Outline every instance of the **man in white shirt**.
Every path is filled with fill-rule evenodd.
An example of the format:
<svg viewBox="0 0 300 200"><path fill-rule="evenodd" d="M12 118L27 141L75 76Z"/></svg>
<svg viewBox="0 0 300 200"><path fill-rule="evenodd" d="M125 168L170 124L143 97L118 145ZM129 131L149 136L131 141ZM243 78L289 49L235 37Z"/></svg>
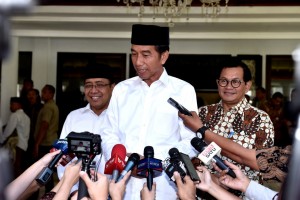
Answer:
<svg viewBox="0 0 300 200"><path fill-rule="evenodd" d="M84 78L84 89L85 99L89 102L86 106L70 112L65 121L60 135L60 139L66 138L70 132L74 132L79 133L84 132L88 132L96 134L102 126L107 107L109 103L115 83L113 76L112 68L106 65L95 63L90 63L86 68L86 72ZM104 172L105 160L102 155L98 155L94 160L100 162L99 166L98 171L103 174ZM60 179L63 175L65 168L66 167L60 166L58 168L58 176ZM78 189L78 185L75 185L70 192L72 192Z"/></svg>
<svg viewBox="0 0 300 200"><path fill-rule="evenodd" d="M113 93L106 115L103 132L103 151L105 156L109 158L113 146L120 143L125 146L128 153L137 153L143 156L145 146L152 146L154 149L154 157L163 160L169 157L168 152L171 148L176 147L181 152L194 156L195 153L189 141L196 135L183 125L182 121L178 116L178 110L167 102L170 96L189 110L197 111L196 95L195 90L192 85L182 80L168 75L163 66L167 60L169 55L169 28L150 25L145 25L135 24L132 28L131 48L132 58L132 62L138 76L126 80L121 82L115 86ZM176 199L176 186L163 171L161 176L154 178L154 182L156 182L156 195L157 199ZM147 179L138 178L131 176L127 184L124 199L129 199L131 200L140 199L140 192Z"/></svg>
<svg viewBox="0 0 300 200"><path fill-rule="evenodd" d="M22 108L22 102L21 98L17 97L12 97L10 101L10 109L12 113L10 115L7 123L3 133L0 138L0 142L2 143L6 141L6 139L9 144L9 137L12 136L16 136L17 142L15 149L14 172L16 177L22 173L25 169L22 168L23 164L22 160L24 156L28 146L29 133L30 129L30 121L29 117L25 114Z"/></svg>

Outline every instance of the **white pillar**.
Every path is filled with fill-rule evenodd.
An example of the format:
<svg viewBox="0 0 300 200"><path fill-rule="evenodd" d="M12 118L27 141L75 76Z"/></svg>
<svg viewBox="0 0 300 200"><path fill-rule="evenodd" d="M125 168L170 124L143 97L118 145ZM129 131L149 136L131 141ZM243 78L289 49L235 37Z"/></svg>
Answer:
<svg viewBox="0 0 300 200"><path fill-rule="evenodd" d="M8 118L10 114L10 108L9 110L10 104L10 98L14 96L17 96L18 92L17 90L18 76L18 63L19 57L18 59L19 53L18 49L19 43L19 38L17 37L12 37L11 40L11 46L9 55L2 63L2 67L1 71L2 75L1 86L1 118L4 125L7 123Z"/></svg>

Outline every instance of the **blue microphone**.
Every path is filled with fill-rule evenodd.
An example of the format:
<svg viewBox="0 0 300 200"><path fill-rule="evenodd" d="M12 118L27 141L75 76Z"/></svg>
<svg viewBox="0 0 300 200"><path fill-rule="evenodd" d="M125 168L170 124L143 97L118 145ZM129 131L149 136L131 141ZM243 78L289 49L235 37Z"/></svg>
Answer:
<svg viewBox="0 0 300 200"><path fill-rule="evenodd" d="M123 178L126 174L127 172L131 170L136 166L140 159L140 156L136 153L132 153L128 159L128 160L123 170L120 175L116 181L117 182L118 182L123 179Z"/></svg>

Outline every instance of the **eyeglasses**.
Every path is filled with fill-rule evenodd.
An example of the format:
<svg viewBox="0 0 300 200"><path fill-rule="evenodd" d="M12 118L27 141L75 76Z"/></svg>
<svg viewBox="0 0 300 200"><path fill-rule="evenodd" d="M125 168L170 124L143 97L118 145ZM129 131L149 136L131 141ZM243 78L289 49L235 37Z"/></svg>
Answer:
<svg viewBox="0 0 300 200"><path fill-rule="evenodd" d="M226 79L217 79L217 81L218 85L222 87L226 87L228 84L230 82L232 87L234 88L238 88L241 84L243 82L245 82L238 79L234 79L230 81L228 80Z"/></svg>
<svg viewBox="0 0 300 200"><path fill-rule="evenodd" d="M96 90L97 88L99 90L104 88L109 85L111 84L96 83L95 85L91 84L85 84L84 87L86 90L90 90L93 89L94 86Z"/></svg>

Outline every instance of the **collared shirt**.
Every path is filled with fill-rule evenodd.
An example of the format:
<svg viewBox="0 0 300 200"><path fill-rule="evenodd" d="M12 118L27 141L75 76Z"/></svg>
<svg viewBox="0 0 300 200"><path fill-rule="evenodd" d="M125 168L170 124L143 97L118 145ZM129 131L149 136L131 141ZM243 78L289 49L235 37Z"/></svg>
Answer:
<svg viewBox="0 0 300 200"><path fill-rule="evenodd" d="M52 146L54 141L56 140L58 136L57 135L59 119L59 111L57 106L54 100L49 100L49 101L45 103L43 107L40 111L38 115L37 122L36 121L35 138L36 138L38 133L39 133L40 126L43 120L49 124L45 138L43 140L40 145L45 146Z"/></svg>
<svg viewBox="0 0 300 200"><path fill-rule="evenodd" d="M30 129L30 120L28 116L24 113L23 109L18 109L18 110L12 113L11 114L8 121L2 136L1 139L1 143L3 143L13 132L16 129L18 137L18 141L17 146L23 150L26 151L28 146L28 142Z"/></svg>
<svg viewBox="0 0 300 200"><path fill-rule="evenodd" d="M158 81L152 83L150 87L142 80L138 77L134 77L121 82L115 86L111 100L107 111L104 131L103 134L103 149L106 157L110 156L113 145L120 143L126 146L127 153L137 153L144 156L144 146L152 146L154 149L154 158L163 160L169 157L168 152L172 147L176 147L179 151L194 157L196 153L189 141L196 135L191 131L185 127L182 121L178 116L178 110L167 102L170 96L189 110L197 112L196 94L194 88L186 82L174 77L169 76L165 69ZM154 180L157 184L157 190L156 195L157 199L176 199L175 185L169 181L169 178L164 174ZM147 179L140 179L131 177L127 185L124 199L140 199L140 190Z"/></svg>
<svg viewBox="0 0 300 200"><path fill-rule="evenodd" d="M225 113L221 101L219 103L206 106L199 108L199 115L205 126L209 127L211 131L219 135L229 139L243 146L244 148L253 149L255 148L260 149L264 147L269 147L273 146L274 142L274 128L272 122L269 117L267 113L254 107L249 104L245 98L242 101ZM252 170L248 167L239 165L241 167L245 170L246 174L250 179L254 180L258 180L259 176L257 171ZM233 163L238 164L231 160L223 156L223 159L226 159Z"/></svg>
<svg viewBox="0 0 300 200"><path fill-rule="evenodd" d="M79 133L89 131L87 132L94 133L94 134L99 133L99 128L101 128L103 123L103 119L105 115L106 111L105 109L100 115L95 114L91 109L89 104L88 103L85 107L77 109L69 113L65 121L60 135L60 139L65 139L68 135L69 133L74 132ZM103 156L102 155L101 161L100 159L101 155L99 155L95 157L94 161L99 162L99 159L100 161L99 166L98 171L99 172L103 174L104 172L105 160ZM62 177L65 169L66 168L60 165L57 169L59 179ZM72 188L71 192L78 189L78 184L77 184Z"/></svg>

